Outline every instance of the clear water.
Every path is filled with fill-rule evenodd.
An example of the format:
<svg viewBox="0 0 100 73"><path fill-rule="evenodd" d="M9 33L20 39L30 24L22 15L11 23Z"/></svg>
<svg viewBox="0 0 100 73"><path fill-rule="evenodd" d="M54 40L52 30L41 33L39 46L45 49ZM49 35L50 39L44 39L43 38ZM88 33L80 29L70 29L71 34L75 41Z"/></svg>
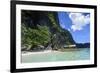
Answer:
<svg viewBox="0 0 100 73"><path fill-rule="evenodd" d="M55 52L42 53L40 54L41 53L27 55L22 55L21 59L22 63L26 63L39 62L46 62L59 61L69 61L73 60L71 61L76 60L86 60L90 59L90 48L82 48L80 49L75 50L71 50L64 52L59 52L61 51ZM36 52L35 51L35 53L36 53Z"/></svg>

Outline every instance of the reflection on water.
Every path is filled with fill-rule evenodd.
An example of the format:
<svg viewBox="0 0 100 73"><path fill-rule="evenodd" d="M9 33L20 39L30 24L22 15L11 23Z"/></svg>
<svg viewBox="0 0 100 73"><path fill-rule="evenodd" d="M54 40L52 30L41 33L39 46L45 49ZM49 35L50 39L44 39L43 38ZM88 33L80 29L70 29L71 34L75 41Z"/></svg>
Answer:
<svg viewBox="0 0 100 73"><path fill-rule="evenodd" d="M22 63L26 63L39 62L45 62L58 61L69 61L73 60L71 61L76 60L89 60L90 58L90 49L88 48L80 48L82 49L73 50L69 50L65 52L59 52L61 51L55 52L41 53L36 53L35 51L35 54L26 55L22 55L21 59Z"/></svg>

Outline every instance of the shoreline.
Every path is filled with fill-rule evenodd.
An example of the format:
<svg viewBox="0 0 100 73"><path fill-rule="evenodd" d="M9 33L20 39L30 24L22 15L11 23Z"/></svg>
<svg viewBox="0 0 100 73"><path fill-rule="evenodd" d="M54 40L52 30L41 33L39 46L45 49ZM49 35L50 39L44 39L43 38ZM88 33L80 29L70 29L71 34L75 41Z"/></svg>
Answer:
<svg viewBox="0 0 100 73"><path fill-rule="evenodd" d="M43 54L53 52L64 52L68 51L66 52L76 51L80 51L82 49L75 49L71 48L69 49L57 50L47 50L34 52L27 51L23 51L22 50L21 55L26 55L39 54Z"/></svg>
<svg viewBox="0 0 100 73"><path fill-rule="evenodd" d="M60 51L48 50L44 50L46 51L34 52L26 52L25 50L25 53L21 53L21 55L26 55L37 54L41 54L53 52L58 52Z"/></svg>

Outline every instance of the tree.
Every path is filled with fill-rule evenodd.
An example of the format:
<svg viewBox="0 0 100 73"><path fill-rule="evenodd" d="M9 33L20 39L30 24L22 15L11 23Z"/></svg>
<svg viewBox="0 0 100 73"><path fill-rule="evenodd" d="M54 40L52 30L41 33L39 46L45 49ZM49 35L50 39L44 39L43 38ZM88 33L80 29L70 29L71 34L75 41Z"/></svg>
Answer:
<svg viewBox="0 0 100 73"><path fill-rule="evenodd" d="M33 29L28 27L26 27L23 23L21 29L22 27L21 31L22 29L21 34L21 39L22 37L21 42L22 46L24 46L28 49L26 50L30 50L31 48L32 46L33 48L39 46L37 45L41 45L45 46L50 40L50 34L49 30L47 26L40 26L39 24L37 29Z"/></svg>

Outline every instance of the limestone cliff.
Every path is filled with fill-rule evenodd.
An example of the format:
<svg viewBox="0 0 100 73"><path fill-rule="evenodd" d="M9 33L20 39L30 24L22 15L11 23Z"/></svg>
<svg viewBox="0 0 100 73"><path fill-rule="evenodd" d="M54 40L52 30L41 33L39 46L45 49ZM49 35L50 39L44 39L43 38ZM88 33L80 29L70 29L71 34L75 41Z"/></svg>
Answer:
<svg viewBox="0 0 100 73"><path fill-rule="evenodd" d="M24 47L28 49L26 50L33 50L39 48L37 49L60 49L64 47L65 45L74 44L75 44L74 40L73 40L72 36L69 31L64 29L60 27L59 21L58 14L57 12L43 11L34 11L26 10L22 10L21 13L21 36L22 40L21 38L22 48L24 45ZM49 45L49 48L48 47Z"/></svg>

